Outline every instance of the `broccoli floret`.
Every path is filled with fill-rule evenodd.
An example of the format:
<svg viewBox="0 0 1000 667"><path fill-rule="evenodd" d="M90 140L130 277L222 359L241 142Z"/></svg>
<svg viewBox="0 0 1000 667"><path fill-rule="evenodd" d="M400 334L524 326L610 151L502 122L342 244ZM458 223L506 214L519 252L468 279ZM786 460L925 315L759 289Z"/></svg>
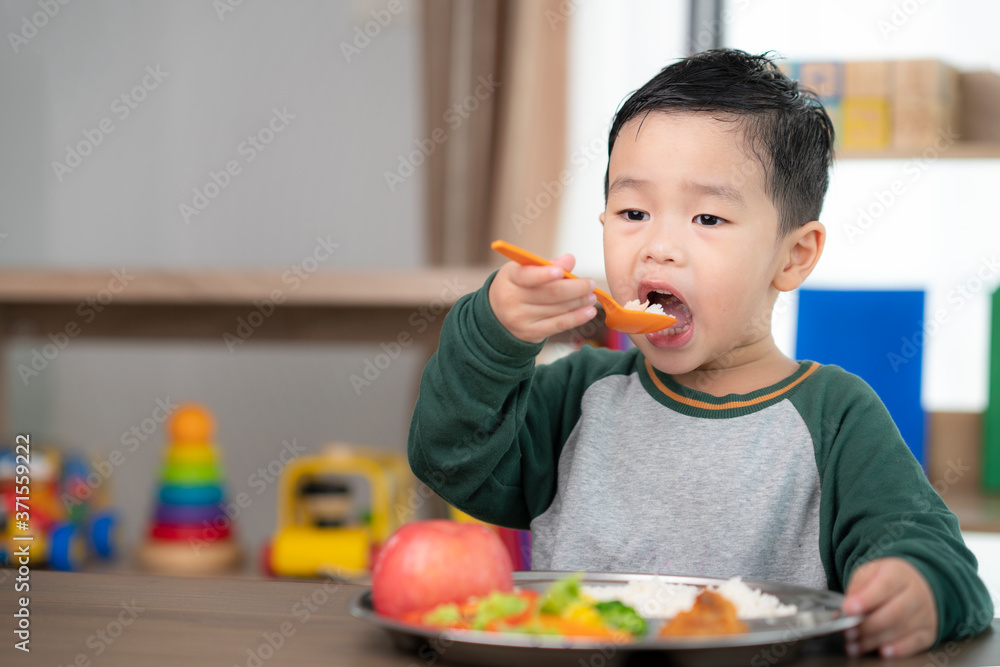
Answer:
<svg viewBox="0 0 1000 667"><path fill-rule="evenodd" d="M605 624L611 627L629 632L636 636L644 635L647 629L647 624L644 618L637 613L634 609L617 600L596 603L595 607Z"/></svg>

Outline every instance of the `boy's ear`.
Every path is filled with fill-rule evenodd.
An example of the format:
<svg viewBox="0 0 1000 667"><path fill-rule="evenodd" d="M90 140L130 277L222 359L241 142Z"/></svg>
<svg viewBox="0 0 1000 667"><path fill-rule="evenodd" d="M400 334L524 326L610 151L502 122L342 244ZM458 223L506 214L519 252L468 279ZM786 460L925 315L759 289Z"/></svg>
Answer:
<svg viewBox="0 0 1000 667"><path fill-rule="evenodd" d="M780 253L782 260L772 281L772 285L780 291L787 292L799 287L813 270L821 255L825 242L826 233L823 224L815 220L804 225L788 235L781 243Z"/></svg>
<svg viewBox="0 0 1000 667"><path fill-rule="evenodd" d="M599 215L599 219L602 226L604 225L605 217L605 213L603 212Z"/></svg>

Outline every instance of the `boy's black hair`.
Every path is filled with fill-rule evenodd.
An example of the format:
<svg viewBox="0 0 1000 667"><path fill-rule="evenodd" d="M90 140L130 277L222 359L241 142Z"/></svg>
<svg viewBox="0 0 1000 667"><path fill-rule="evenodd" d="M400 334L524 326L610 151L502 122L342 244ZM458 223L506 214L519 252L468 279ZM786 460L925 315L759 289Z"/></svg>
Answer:
<svg viewBox="0 0 1000 667"><path fill-rule="evenodd" d="M627 99L617 112L610 131L608 149L609 159L617 137L623 126L634 117L653 111L678 112L709 112L721 120L734 120L740 124L749 154L763 166L766 190L779 213L779 235L783 235L818 217L828 185L834 135L832 122L817 97L780 72L767 54L753 55L735 49L714 49L692 55L666 67ZM605 201L608 196L609 176L606 170L604 185Z"/></svg>

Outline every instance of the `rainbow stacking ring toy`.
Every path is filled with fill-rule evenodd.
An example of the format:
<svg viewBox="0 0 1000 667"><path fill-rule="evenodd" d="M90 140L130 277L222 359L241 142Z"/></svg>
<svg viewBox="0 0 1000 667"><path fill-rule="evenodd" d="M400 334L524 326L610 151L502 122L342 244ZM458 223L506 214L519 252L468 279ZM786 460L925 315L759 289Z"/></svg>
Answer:
<svg viewBox="0 0 1000 667"><path fill-rule="evenodd" d="M215 428L214 419L209 411L201 405L187 403L180 406L170 418L168 443L160 472L153 516L147 537L138 550L137 557L146 570L166 574L212 574L233 569L241 561L241 550L233 538L232 519L226 515L224 508L224 478L218 447L212 444Z"/></svg>

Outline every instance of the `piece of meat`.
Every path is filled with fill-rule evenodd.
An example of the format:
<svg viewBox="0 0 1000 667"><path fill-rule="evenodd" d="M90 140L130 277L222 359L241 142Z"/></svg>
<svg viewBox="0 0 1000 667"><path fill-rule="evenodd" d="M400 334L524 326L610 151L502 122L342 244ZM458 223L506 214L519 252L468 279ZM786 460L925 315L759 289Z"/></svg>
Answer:
<svg viewBox="0 0 1000 667"><path fill-rule="evenodd" d="M679 613L660 629L659 637L674 637L708 635L734 634L746 632L747 626L737 616L735 607L730 601L721 595L706 589L699 594L690 610Z"/></svg>

